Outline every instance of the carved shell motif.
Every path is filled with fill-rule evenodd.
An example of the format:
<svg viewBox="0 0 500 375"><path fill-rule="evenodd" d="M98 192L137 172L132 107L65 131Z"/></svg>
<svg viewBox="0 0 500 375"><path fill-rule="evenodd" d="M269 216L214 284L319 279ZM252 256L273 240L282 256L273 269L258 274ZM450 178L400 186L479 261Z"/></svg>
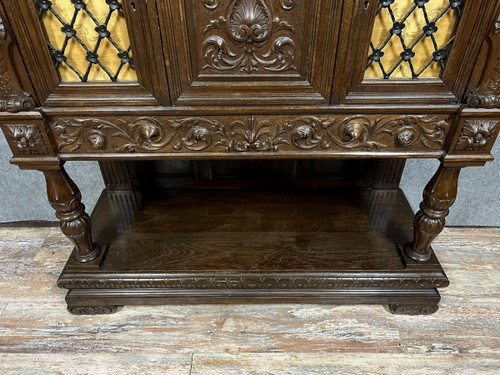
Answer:
<svg viewBox="0 0 500 375"><path fill-rule="evenodd" d="M251 74L261 71L278 72L289 70L297 70L295 63L297 56L297 48L292 37L296 30L287 22L273 16L267 0L233 0L228 9L226 17L221 16L217 19L212 19L203 32L208 35L204 43L204 57L207 64L202 69L214 69L220 71L228 71L240 68L240 72ZM286 2L282 9L289 10L293 7L293 3Z"/></svg>
<svg viewBox="0 0 500 375"><path fill-rule="evenodd" d="M271 31L272 24L270 11L266 3L262 0L234 0L233 5L230 9L230 13L228 16L230 33L236 42L248 42L259 43L265 41Z"/></svg>

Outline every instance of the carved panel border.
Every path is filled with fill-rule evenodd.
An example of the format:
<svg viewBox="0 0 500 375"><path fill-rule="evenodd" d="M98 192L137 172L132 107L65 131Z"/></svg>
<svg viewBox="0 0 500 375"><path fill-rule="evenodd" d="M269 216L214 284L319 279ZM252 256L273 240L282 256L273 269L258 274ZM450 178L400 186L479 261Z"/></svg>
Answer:
<svg viewBox="0 0 500 375"><path fill-rule="evenodd" d="M199 277L153 277L145 279L138 279L118 277L105 277L101 278L83 277L61 278L58 282L58 287L69 289L102 289L147 288L184 289L194 290L199 289L213 289L218 290L227 289L335 289L375 288L396 289L424 289L445 287L449 285L449 281L444 277L427 278L409 277L387 277L373 278L351 277L296 277L288 276L266 277L205 277L200 275Z"/></svg>
<svg viewBox="0 0 500 375"><path fill-rule="evenodd" d="M129 153L138 152L197 153L208 152L225 154L294 152L299 153L313 153L335 151L425 151L442 149L450 128L448 115L372 115L334 116L319 115L321 116L269 116L185 117L174 117L76 118L60 117L51 119L49 123L60 152L67 153Z"/></svg>

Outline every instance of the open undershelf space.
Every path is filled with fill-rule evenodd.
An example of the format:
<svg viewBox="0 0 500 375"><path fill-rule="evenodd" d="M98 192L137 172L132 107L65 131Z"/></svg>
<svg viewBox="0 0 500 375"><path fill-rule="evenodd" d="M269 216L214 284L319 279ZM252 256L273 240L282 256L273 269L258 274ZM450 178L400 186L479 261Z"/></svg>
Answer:
<svg viewBox="0 0 500 375"><path fill-rule="evenodd" d="M255 190L229 189L197 190L171 190L156 194L143 201L133 191L105 191L92 215L94 238L104 251L96 266L81 267L70 259L59 280L59 285L70 290L67 299L69 306L104 304L156 304L176 302L225 302L292 301L336 303L416 303L436 305L440 298L436 288L448 285L448 281L435 256L427 264L417 264L404 256L400 246L412 240L413 213L400 189L342 189L288 190L279 189Z"/></svg>

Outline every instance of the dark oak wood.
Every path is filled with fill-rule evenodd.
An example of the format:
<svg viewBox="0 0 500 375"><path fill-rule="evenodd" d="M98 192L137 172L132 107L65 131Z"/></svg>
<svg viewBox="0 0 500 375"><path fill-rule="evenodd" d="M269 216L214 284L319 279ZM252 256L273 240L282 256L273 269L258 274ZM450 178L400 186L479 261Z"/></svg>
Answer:
<svg viewBox="0 0 500 375"><path fill-rule="evenodd" d="M74 259L70 259L58 282L59 286L72 290L67 299L69 306L84 306L92 300L91 306L154 303L224 302L234 299L247 302L296 301L322 303L377 303L436 306L439 298L436 288L448 285L448 281L435 256L423 266L413 262L395 245L411 240L413 215L400 189L346 189L322 190L232 190L170 191L146 200L135 208L133 224L124 232L122 221L130 222L121 209L107 194L103 194L93 215L95 241L103 245L110 244L98 270L81 270Z"/></svg>
<svg viewBox="0 0 500 375"><path fill-rule="evenodd" d="M432 255L430 248L432 242L443 229L445 225L445 219L449 212L449 208L454 204L457 194L458 180L461 168L457 167L448 167L441 165L436 173L426 187L423 196L423 201L420 206L420 211L417 212L415 219L414 237L413 242L405 247L406 254L411 258L417 261L424 262L429 260Z"/></svg>
<svg viewBox="0 0 500 375"><path fill-rule="evenodd" d="M73 255L78 262L85 263L91 262L98 258L100 251L100 247L93 243L91 233L91 225L90 218L85 211L85 207L81 202L81 195L79 190L75 184L67 174L62 165L59 170L52 170L44 171L47 184L47 192L49 202L56 212L56 217L60 220L61 231L72 241L75 246L75 251Z"/></svg>
<svg viewBox="0 0 500 375"><path fill-rule="evenodd" d="M48 36L35 1L0 0L0 126L12 151L12 163L22 168L42 171L47 179L48 197L75 249L58 283L69 290L67 300L70 312L77 314L114 313L119 306L131 303L289 301L344 303L384 303L392 313L425 314L436 312L440 296L436 289L449 283L430 247L456 197L459 171L464 167L481 166L492 160L491 151L500 130L500 1L478 0L465 2L443 70L438 77L413 79L364 79L379 0L220 0L216 1L174 0L120 1L137 74L136 82L63 82L47 45ZM91 220L82 206L80 193L61 165L68 160L98 160L107 187ZM439 158L442 165L425 189L421 209L414 218L398 187L406 158Z"/></svg>

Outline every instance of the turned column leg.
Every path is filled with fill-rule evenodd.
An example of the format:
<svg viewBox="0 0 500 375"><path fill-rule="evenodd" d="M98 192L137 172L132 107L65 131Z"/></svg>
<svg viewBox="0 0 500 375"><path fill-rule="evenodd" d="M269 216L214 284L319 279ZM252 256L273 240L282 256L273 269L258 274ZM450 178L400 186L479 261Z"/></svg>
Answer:
<svg viewBox="0 0 500 375"><path fill-rule="evenodd" d="M447 167L442 163L438 170L426 187L423 194L423 200L420 205L420 209L415 217L414 224L414 237L412 242L405 246L405 254L417 262L425 262L430 260L432 254L430 248L433 241L443 229L445 225L445 219L449 212L449 209L455 201L458 187L458 179L461 167Z"/></svg>
<svg viewBox="0 0 500 375"><path fill-rule="evenodd" d="M76 251L74 255L75 259L83 264L94 260L98 257L100 250L98 246L92 242L91 233L91 219L85 211L85 207L81 202L81 193L76 185L67 174L62 165L60 169L43 171L47 184L47 191L49 202L56 212L56 216L60 221L60 226L62 231L72 242L75 246Z"/></svg>

